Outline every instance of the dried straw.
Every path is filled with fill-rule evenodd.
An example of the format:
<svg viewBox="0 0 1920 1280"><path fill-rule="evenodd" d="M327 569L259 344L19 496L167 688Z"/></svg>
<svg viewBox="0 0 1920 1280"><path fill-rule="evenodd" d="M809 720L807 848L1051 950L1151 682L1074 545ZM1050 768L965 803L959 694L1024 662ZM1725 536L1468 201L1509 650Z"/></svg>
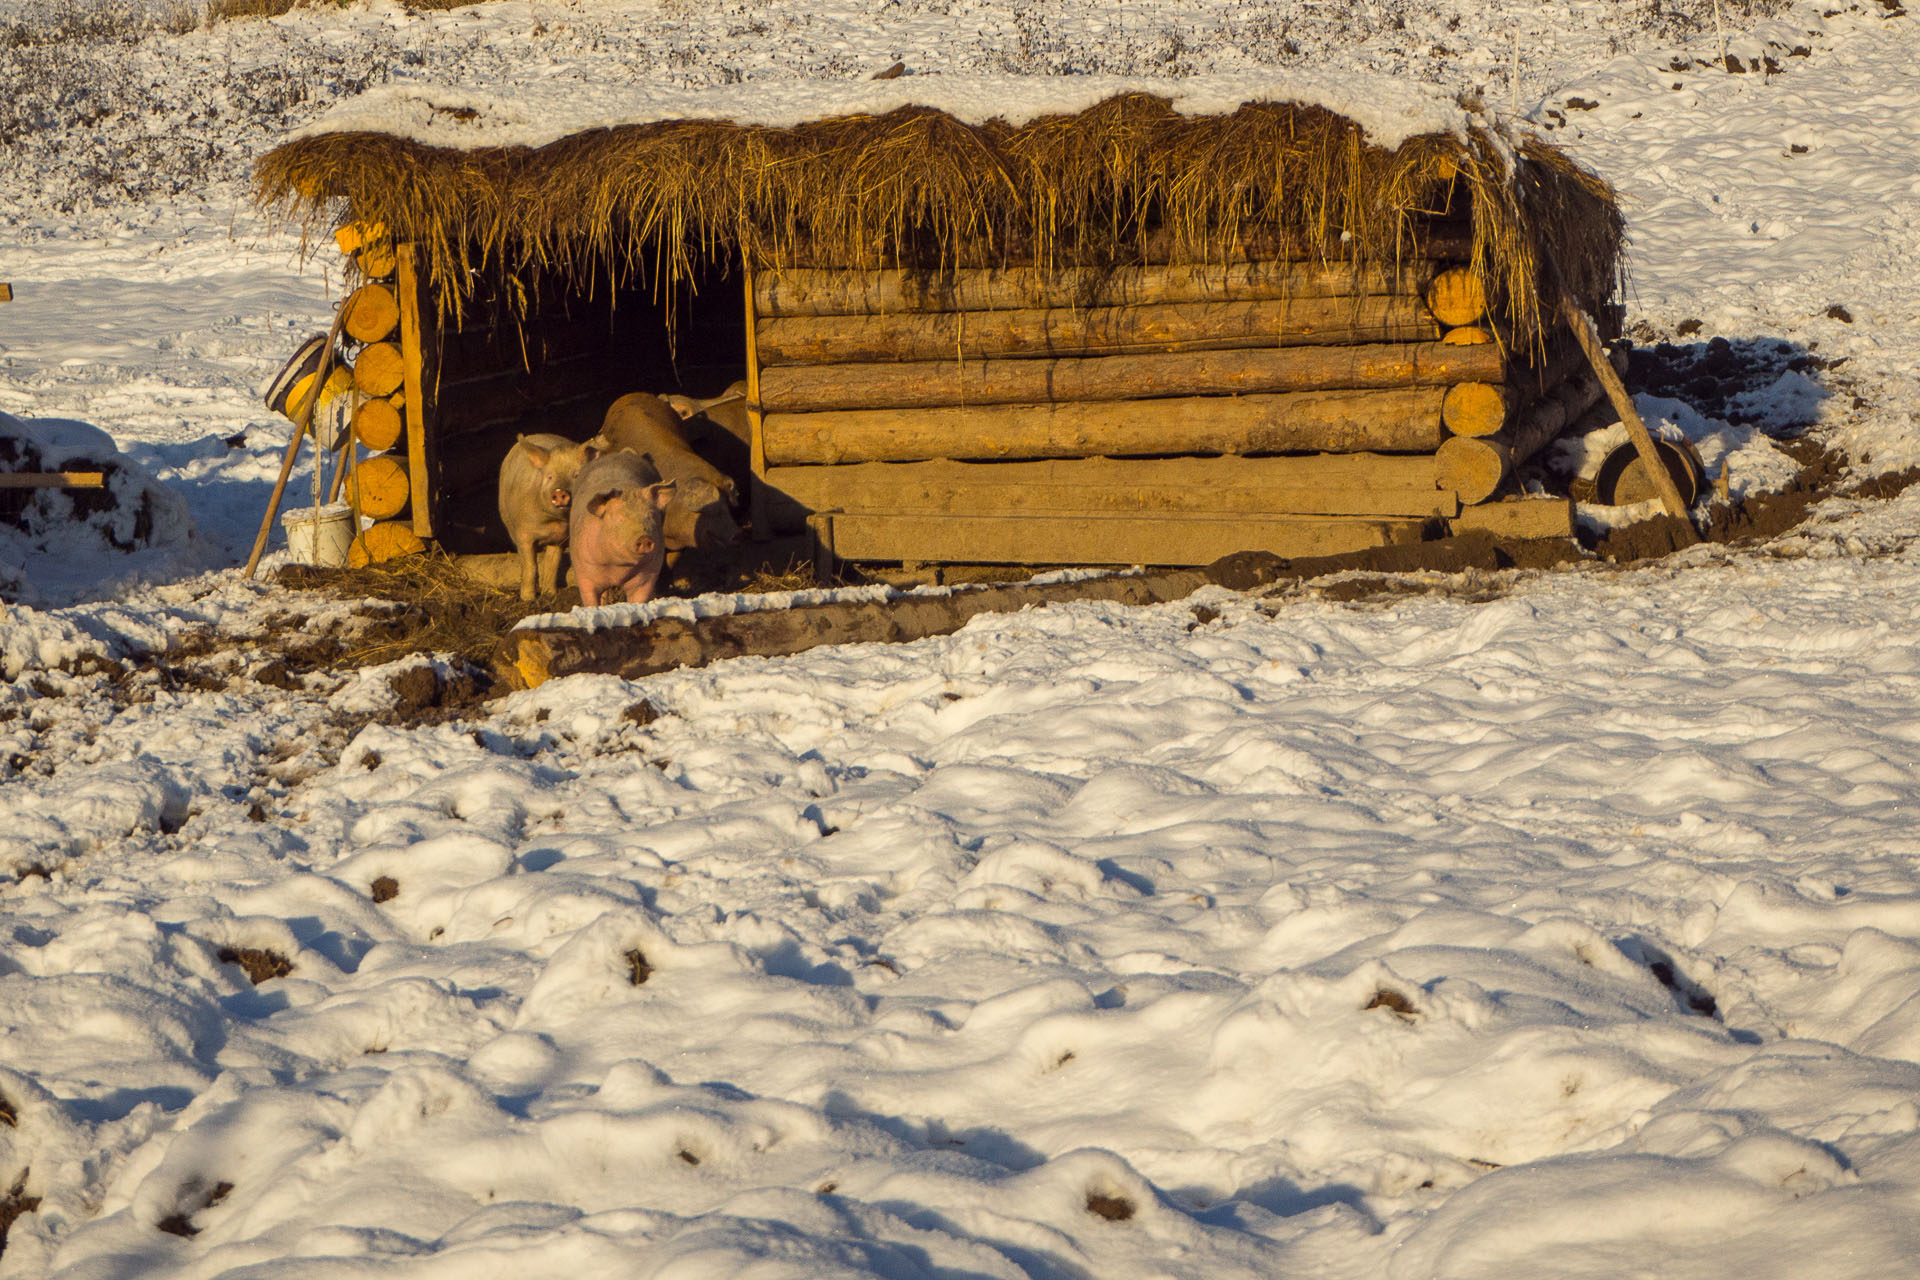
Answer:
<svg viewBox="0 0 1920 1280"><path fill-rule="evenodd" d="M527 297L554 275L575 286L642 281L668 293L689 283L702 259L733 258L762 271L804 264L863 270L895 265L1111 265L1140 259L1154 239L1170 239L1175 261L1230 260L1246 235L1279 236L1294 255L1361 268L1404 260L1456 187L1464 193L1473 228L1473 265L1523 341L1539 343L1553 310L1541 256L1551 255L1578 301L1589 308L1613 295L1621 267L1622 221L1610 186L1540 139L1517 139L1490 122L1458 135L1417 136L1392 151L1367 144L1357 123L1320 108L1253 103L1225 116L1183 117L1164 98L1132 93L1074 115L973 127L925 107L820 121L789 129L683 121L588 131L537 149L437 150L383 134L329 134L298 140L266 154L255 169L258 201L315 229L355 220L384 223L398 238L422 243L442 313L462 310L483 278L512 283L505 295Z"/></svg>

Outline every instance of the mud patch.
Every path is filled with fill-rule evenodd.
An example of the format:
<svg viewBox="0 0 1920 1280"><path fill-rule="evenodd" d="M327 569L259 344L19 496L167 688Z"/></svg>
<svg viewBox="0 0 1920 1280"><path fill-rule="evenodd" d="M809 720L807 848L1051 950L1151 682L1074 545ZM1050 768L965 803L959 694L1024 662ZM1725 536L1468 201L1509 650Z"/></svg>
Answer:
<svg viewBox="0 0 1920 1280"><path fill-rule="evenodd" d="M296 968L287 957L269 949L224 947L218 951L217 957L221 963L237 965L244 971L252 984L257 986L272 979L287 976Z"/></svg>
<svg viewBox="0 0 1920 1280"><path fill-rule="evenodd" d="M23 1169L11 1188L0 1196L0 1256L4 1256L10 1229L19 1217L37 1210L41 1202L40 1197L26 1194L26 1182L30 1170Z"/></svg>

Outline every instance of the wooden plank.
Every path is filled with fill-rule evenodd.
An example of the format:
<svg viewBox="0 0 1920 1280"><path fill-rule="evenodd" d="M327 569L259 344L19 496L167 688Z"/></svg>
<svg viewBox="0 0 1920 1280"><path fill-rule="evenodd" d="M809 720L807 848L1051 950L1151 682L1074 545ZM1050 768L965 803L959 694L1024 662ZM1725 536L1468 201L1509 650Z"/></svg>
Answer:
<svg viewBox="0 0 1920 1280"><path fill-rule="evenodd" d="M1437 341L1444 335L1418 298L1379 296L1223 302L1187 302L1114 307L1031 309L930 314L907 312L870 316L804 316L760 320L756 327L757 350L764 366L1134 354L1156 352Z"/></svg>
<svg viewBox="0 0 1920 1280"><path fill-rule="evenodd" d="M914 560L934 562L1058 564L1205 564L1239 551L1266 551L1286 557L1326 555L1421 539L1426 522L1355 517L1199 516L1130 517L1084 512L1018 516L978 516L852 513L831 515L835 555L846 560Z"/></svg>
<svg viewBox="0 0 1920 1280"><path fill-rule="evenodd" d="M0 282L0 302L9 302L13 300L13 290L10 283Z"/></svg>
<svg viewBox="0 0 1920 1280"><path fill-rule="evenodd" d="M425 282L419 271L417 246L412 241L398 247L396 258L396 299L400 308L401 350L404 364L403 387L407 404L415 409L406 436L411 521L414 532L424 539L433 536L429 472L428 438L433 435L439 422L436 406L428 394L427 345L424 340L422 300Z"/></svg>
<svg viewBox="0 0 1920 1280"><path fill-rule="evenodd" d="M765 417L761 396L761 368L756 336L757 323L753 270L749 267L743 273L744 317L746 340L747 413L749 437L749 523L755 541L764 541L770 536L765 478L767 467Z"/></svg>
<svg viewBox="0 0 1920 1280"><path fill-rule="evenodd" d="M927 362L757 369L750 400L763 412L1117 401L1157 397L1246 394L1448 385L1464 381L1505 382L1508 361L1496 344L1449 346L1435 342L1046 359Z"/></svg>
<svg viewBox="0 0 1920 1280"><path fill-rule="evenodd" d="M899 312L945 312L1340 297L1378 294L1423 295L1434 271L1429 265L1357 270L1345 264L1260 262L1045 269L1026 267L849 272L798 268L763 273L756 285L756 308L763 317L872 315Z"/></svg>
<svg viewBox="0 0 1920 1280"><path fill-rule="evenodd" d="M1569 498L1538 498L1465 506L1449 523L1453 533L1485 531L1504 538L1569 537L1573 535L1573 501Z"/></svg>
<svg viewBox="0 0 1920 1280"><path fill-rule="evenodd" d="M1162 454L1353 453L1357 452L1434 453L1446 437L1440 410L1446 391L1438 386L1065 404L981 405L767 414L763 420L763 458L767 465L923 460L935 458L1033 459Z"/></svg>
<svg viewBox="0 0 1920 1280"><path fill-rule="evenodd" d="M105 484L105 473L94 471L67 471L63 472L0 472L0 489L92 488L103 488Z"/></svg>
<svg viewBox="0 0 1920 1280"><path fill-rule="evenodd" d="M1186 458L1126 461L1102 458L1067 461L976 463L944 461L771 468L765 478L776 500L774 523L790 525L815 512L984 515L1087 511L1111 515L1150 515L1159 513L1451 517L1460 511L1457 496L1435 488L1433 459L1368 456L1371 466L1327 467L1317 458Z"/></svg>

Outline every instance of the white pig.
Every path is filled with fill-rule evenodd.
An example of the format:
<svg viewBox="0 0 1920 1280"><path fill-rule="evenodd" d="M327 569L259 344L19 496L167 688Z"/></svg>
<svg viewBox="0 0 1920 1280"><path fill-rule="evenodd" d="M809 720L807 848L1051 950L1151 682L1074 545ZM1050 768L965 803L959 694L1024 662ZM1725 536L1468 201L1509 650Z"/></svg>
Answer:
<svg viewBox="0 0 1920 1280"><path fill-rule="evenodd" d="M570 553L583 605L592 606L610 601L617 590L631 603L644 603L652 597L666 554L662 514L674 495L674 483L662 480L646 458L628 451L602 454L581 470L574 482L570 524Z"/></svg>

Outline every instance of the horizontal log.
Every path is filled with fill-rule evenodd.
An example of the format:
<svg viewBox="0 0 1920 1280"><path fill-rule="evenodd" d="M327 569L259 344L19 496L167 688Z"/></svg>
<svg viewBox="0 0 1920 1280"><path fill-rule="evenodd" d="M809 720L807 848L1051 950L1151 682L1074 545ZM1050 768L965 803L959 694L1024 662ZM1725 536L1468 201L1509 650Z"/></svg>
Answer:
<svg viewBox="0 0 1920 1280"><path fill-rule="evenodd" d="M1062 308L926 314L906 312L869 316L800 316L760 320L755 331L761 366L1095 355L1398 342L1436 342L1444 335L1417 298L1378 296L1232 302L1187 302L1078 309Z"/></svg>
<svg viewBox="0 0 1920 1280"><path fill-rule="evenodd" d="M391 453L377 455L361 460L351 472L348 490L359 513L377 520L387 520L405 510L410 497L410 481L404 457Z"/></svg>
<svg viewBox="0 0 1920 1280"><path fill-rule="evenodd" d="M813 513L1002 515L1092 512L1108 515L1358 515L1420 518L1457 515L1460 506L1454 493L1436 489L1433 459L1369 456L1354 460L1374 466L1324 467L1321 458L1182 458L1126 461L1103 458L1066 461L971 463L944 461L771 468L764 476L775 526L795 529Z"/></svg>
<svg viewBox="0 0 1920 1280"><path fill-rule="evenodd" d="M762 369L759 380L762 411L767 413L992 404L1030 404L1119 401L1157 397L1242 394L1449 385L1464 381L1505 381L1507 360L1496 345L1448 346L1435 342L1046 359L930 362Z"/></svg>
<svg viewBox="0 0 1920 1280"><path fill-rule="evenodd" d="M1344 251L1336 228L1329 237L1303 237L1280 229L1248 227L1230 243L1211 237L1196 252L1183 249L1165 228L1148 233L1138 245L1116 246L1112 255L1076 264L1065 250L1044 259L1029 240L1011 240L998 243L939 244L923 258L890 260L884 265L909 269L994 268L1022 265L1047 267L1085 265L1103 268L1115 265L1163 265L1177 261L1230 262L1294 261L1309 262L1340 261ZM1465 262L1472 258L1473 230L1465 220L1435 220L1414 228L1398 256L1405 261ZM845 260L831 259L804 245L779 264L758 263L755 270L846 269Z"/></svg>
<svg viewBox="0 0 1920 1280"><path fill-rule="evenodd" d="M755 311L762 317L875 315L902 312L948 312L1337 297L1384 294L1421 296L1434 272L1430 266L1352 268L1346 264L1275 262L1125 266L1110 268L1065 267L1053 270L1033 267L977 268L919 271L895 269L863 272L802 269L765 273L755 278Z"/></svg>
<svg viewBox="0 0 1920 1280"><path fill-rule="evenodd" d="M1602 390L1591 372L1567 379L1531 407L1519 421L1496 435L1481 437L1450 437L1439 449L1435 457L1440 486L1457 491L1463 504L1473 505L1491 498L1515 469L1557 437L1567 425L1599 400Z"/></svg>
<svg viewBox="0 0 1920 1280"><path fill-rule="evenodd" d="M1360 517L1205 516L1130 516L1085 512L1060 512L1037 515L998 516L849 514L816 516L834 558L844 560L914 560L934 562L1110 565L1198 565L1241 551L1262 551L1289 558L1332 554L1421 540L1426 521Z"/></svg>
<svg viewBox="0 0 1920 1280"><path fill-rule="evenodd" d="M1438 387L1395 387L1372 390L1200 397L1065 404L951 406L898 410L879 409L808 413L772 413L764 418L765 455L769 465L968 458L1027 459L1198 453L1433 453L1445 437L1440 414L1445 391Z"/></svg>
<svg viewBox="0 0 1920 1280"><path fill-rule="evenodd" d="M59 472L0 472L0 489L87 488L103 488L105 484L105 473L98 471L63 471Z"/></svg>
<svg viewBox="0 0 1920 1280"><path fill-rule="evenodd" d="M380 452L393 448L400 440L404 432L404 420L401 412L390 399L376 398L363 401L355 411L352 421L354 438L369 450Z"/></svg>

